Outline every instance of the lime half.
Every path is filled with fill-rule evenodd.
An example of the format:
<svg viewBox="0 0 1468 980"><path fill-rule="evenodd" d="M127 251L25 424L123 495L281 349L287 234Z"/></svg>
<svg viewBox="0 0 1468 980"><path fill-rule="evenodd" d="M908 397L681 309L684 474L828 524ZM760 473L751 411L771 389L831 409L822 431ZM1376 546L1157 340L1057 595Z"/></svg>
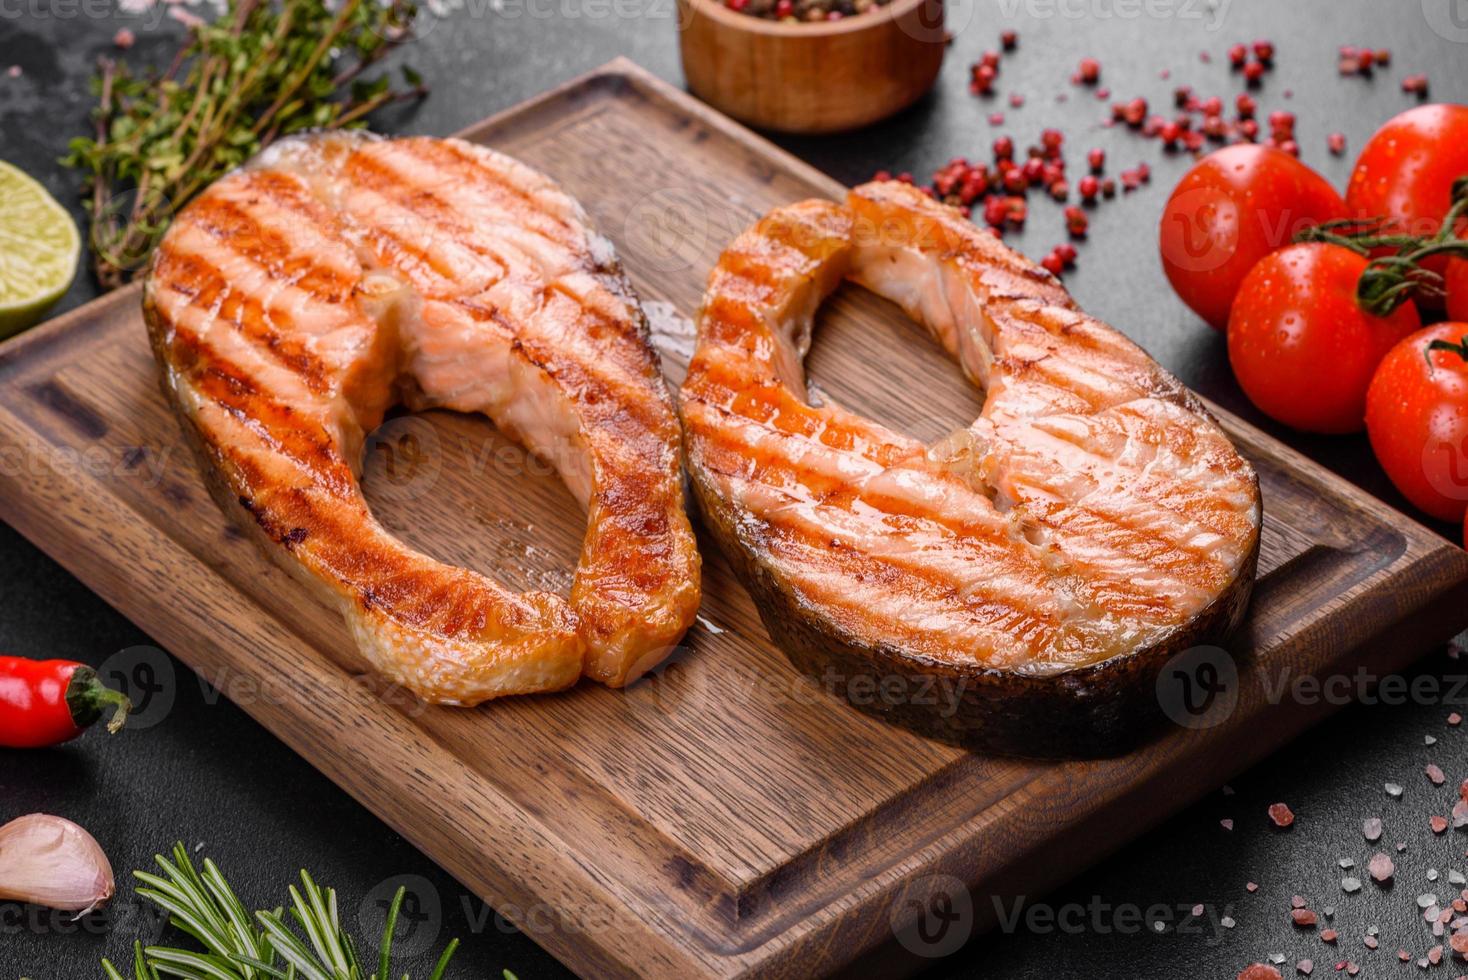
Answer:
<svg viewBox="0 0 1468 980"><path fill-rule="evenodd" d="M34 325L67 290L75 276L80 254L80 235L68 212L36 181L10 164L0 161L0 339Z"/></svg>

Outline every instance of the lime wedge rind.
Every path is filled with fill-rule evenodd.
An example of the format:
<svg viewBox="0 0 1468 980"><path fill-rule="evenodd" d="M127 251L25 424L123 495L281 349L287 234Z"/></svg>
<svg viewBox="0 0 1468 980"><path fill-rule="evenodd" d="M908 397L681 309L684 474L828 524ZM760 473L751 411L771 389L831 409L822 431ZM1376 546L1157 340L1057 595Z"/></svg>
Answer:
<svg viewBox="0 0 1468 980"><path fill-rule="evenodd" d="M14 166L0 160L0 340L33 326L67 291L75 277L81 254L81 237L68 212L38 182Z"/></svg>

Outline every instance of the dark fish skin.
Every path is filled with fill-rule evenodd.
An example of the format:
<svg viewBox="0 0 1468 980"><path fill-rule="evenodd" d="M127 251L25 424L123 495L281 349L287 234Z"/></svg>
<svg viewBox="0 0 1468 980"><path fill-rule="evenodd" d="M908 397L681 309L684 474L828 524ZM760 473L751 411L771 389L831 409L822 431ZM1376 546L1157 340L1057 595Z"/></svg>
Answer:
<svg viewBox="0 0 1468 980"><path fill-rule="evenodd" d="M1236 452L1198 399L1120 333L1081 312L1056 279L947 209L903 185L875 183L853 189L845 207L811 201L776 210L730 245L711 276L699 322L700 339L680 401L694 498L704 522L753 597L771 637L797 668L860 710L968 750L1035 758L1106 757L1134 748L1166 718L1158 682L1171 659L1195 646L1224 642L1246 613L1257 565L1262 517L1257 475ZM929 326L975 380L992 390L960 462L834 406L806 404L800 367L814 305L844 275L888 295Z"/></svg>
<svg viewBox="0 0 1468 980"><path fill-rule="evenodd" d="M1195 646L1223 643L1242 621L1251 595L1258 555L1256 545L1242 574L1195 619L1148 647L1056 675L1032 676L974 666L959 667L915 655L888 644L870 644L836 629L826 618L805 608L759 556L760 546L740 534L737 517L699 466L690 465L694 501L704 524L752 597L771 638L796 668L817 681L820 687L862 711L942 742L985 753L1037 759L1104 758L1122 754L1143 743L1168 721L1158 695L1158 677L1171 658ZM894 685L899 697L884 698L882 684Z"/></svg>

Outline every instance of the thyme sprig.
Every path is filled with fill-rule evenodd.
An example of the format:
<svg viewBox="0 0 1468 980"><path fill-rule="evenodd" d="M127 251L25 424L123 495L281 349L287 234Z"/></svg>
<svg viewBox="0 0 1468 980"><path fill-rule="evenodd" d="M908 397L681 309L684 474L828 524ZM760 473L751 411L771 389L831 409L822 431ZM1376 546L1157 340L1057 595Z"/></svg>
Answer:
<svg viewBox="0 0 1468 980"><path fill-rule="evenodd" d="M143 267L174 213L207 186L279 137L302 131L362 126L367 115L392 103L425 95L422 79L408 67L401 72L406 87L394 87L390 74L373 71L387 55L410 38L417 11L415 0L233 0L215 21L194 26L166 71L138 74L111 58L100 59L93 136L74 139L63 163L85 171L94 270L100 285L109 290L123 284Z"/></svg>
<svg viewBox="0 0 1468 980"><path fill-rule="evenodd" d="M182 842L174 846L171 857L156 856L162 875L139 871L133 873L142 884L136 893L168 914L171 925L195 939L203 950L134 945L133 980L163 980L169 976L193 980L391 980L390 961L394 933L406 890L399 887L389 909L373 972L365 973L352 938L342 926L335 890L320 888L306 871L301 872L300 888L291 885L289 919L284 909L248 913L216 865L206 858L202 872L196 868ZM459 944L454 939L440 957L428 980L441 980ZM124 975L107 959L101 965L108 980L125 980Z"/></svg>

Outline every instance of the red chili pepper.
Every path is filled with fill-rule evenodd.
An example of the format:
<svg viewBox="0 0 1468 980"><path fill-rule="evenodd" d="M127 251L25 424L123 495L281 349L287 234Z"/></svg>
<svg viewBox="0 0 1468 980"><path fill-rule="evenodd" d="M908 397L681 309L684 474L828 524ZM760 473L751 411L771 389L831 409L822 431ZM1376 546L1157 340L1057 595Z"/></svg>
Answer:
<svg viewBox="0 0 1468 980"><path fill-rule="evenodd" d="M113 714L106 727L114 733L122 727L131 708L129 700L121 693L105 686L91 667L71 661L57 660L44 661L18 657L0 656L0 746L11 748L35 748L55 745L75 738L109 711Z"/></svg>

